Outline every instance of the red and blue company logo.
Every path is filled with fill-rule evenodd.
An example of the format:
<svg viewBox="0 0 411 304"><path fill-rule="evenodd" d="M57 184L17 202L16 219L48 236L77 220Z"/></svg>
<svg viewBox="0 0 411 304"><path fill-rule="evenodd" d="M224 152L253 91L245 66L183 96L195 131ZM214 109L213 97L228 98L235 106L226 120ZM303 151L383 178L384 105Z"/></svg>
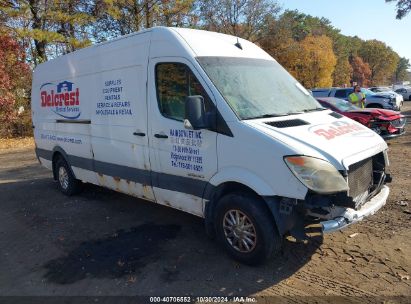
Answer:
<svg viewBox="0 0 411 304"><path fill-rule="evenodd" d="M52 83L47 83L43 84L40 88L41 103L41 107L45 108L49 108L56 114L64 118L69 119L76 119L81 115L80 108L80 92L79 87L75 88L74 83L67 81L63 81L56 85Z"/></svg>
<svg viewBox="0 0 411 304"><path fill-rule="evenodd" d="M328 140L330 140L343 135L350 134L353 136L374 136L373 132L369 132L370 130L362 125L351 123L344 121L336 121L331 123L315 125L309 128L308 130L316 135L321 136Z"/></svg>

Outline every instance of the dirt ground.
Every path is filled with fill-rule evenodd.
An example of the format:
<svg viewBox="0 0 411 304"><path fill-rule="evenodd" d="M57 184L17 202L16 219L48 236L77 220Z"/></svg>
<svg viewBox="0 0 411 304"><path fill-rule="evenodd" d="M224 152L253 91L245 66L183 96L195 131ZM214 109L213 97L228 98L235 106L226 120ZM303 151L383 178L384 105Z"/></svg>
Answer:
<svg viewBox="0 0 411 304"><path fill-rule="evenodd" d="M406 135L389 141L391 166L390 170L394 180L390 186L391 192L387 205L375 215L342 231L320 237L313 237L306 243L285 242L284 250L276 259L261 267L250 267L239 264L230 259L216 243L206 237L202 220L193 216L88 184L80 195L69 198L60 193L49 172L38 164L32 147L0 149L0 296L0 302L6 296L182 296L257 296L258 303L278 302L291 303L323 303L334 302L383 303L385 297L391 297L388 302L411 303L411 166L411 124L408 122ZM403 112L411 123L411 102L406 102Z"/></svg>

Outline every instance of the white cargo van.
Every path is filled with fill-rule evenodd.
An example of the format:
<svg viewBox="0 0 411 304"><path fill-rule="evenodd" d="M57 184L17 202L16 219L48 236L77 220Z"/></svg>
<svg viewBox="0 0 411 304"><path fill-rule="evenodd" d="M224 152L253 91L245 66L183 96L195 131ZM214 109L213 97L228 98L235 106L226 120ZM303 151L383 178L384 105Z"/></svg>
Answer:
<svg viewBox="0 0 411 304"><path fill-rule="evenodd" d="M324 232L335 231L374 213L385 204L390 190L384 184L391 180L386 171L388 164L386 143L373 131L345 117L321 107L314 98L269 55L251 42L232 36L198 30L158 27L122 37L116 40L86 48L39 65L34 72L32 91L33 121L37 155L40 162L52 171L61 191L69 196L76 193L82 181L91 183L185 211L205 219L207 233L216 236L233 257L243 262L253 264L261 262L278 252L284 235L290 234L298 238L304 236L304 224L307 219L321 224Z"/></svg>

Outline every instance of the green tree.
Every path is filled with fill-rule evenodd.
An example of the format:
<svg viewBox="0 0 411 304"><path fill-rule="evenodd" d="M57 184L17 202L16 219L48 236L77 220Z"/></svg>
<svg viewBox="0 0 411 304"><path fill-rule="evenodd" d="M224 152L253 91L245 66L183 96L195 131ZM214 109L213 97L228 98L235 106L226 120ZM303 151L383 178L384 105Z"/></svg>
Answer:
<svg viewBox="0 0 411 304"><path fill-rule="evenodd" d="M192 26L196 21L194 12L195 4L195 0L176 0L172 1L166 0L96 0L89 10L90 14L96 17L96 22L92 28L92 35L95 41L100 42L147 28L154 26Z"/></svg>
<svg viewBox="0 0 411 304"><path fill-rule="evenodd" d="M49 55L54 56L72 51L90 44L88 36L84 30L93 21L93 17L86 13L84 9L88 6L87 0L2 0L0 3L1 14L7 28L20 39L28 42L32 61L34 65L47 60Z"/></svg>
<svg viewBox="0 0 411 304"><path fill-rule="evenodd" d="M399 58L397 54L389 47L384 43L380 41L376 40L369 40L364 42L362 47L359 52L359 54L364 61L369 65L371 72L371 78L370 76L371 85L387 84L391 81L391 77L394 73L397 67L398 62Z"/></svg>
<svg viewBox="0 0 411 304"><path fill-rule="evenodd" d="M411 65L408 58L402 57L401 57L398 62L397 67L395 71L394 77L394 82L401 82L407 80L408 80L408 71L411 67Z"/></svg>
<svg viewBox="0 0 411 304"><path fill-rule="evenodd" d="M332 26L331 21L324 17L320 18L309 15L302 13L297 10L286 10L279 18L279 23L281 23L291 31L293 39L299 41L303 40L306 36L310 35L317 36L326 35L334 40L334 37L339 34L340 31Z"/></svg>
<svg viewBox="0 0 411 304"><path fill-rule="evenodd" d="M263 35L265 34L264 29L268 21L272 16L276 16L280 10L280 7L276 1L266 0L204 0L199 3L199 16L203 28L208 30L220 32L244 38L255 42L261 40Z"/></svg>
<svg viewBox="0 0 411 304"><path fill-rule="evenodd" d="M397 2L396 6L397 8L397 13L396 17L397 19L401 19L407 15L411 10L411 0L386 0L386 2Z"/></svg>

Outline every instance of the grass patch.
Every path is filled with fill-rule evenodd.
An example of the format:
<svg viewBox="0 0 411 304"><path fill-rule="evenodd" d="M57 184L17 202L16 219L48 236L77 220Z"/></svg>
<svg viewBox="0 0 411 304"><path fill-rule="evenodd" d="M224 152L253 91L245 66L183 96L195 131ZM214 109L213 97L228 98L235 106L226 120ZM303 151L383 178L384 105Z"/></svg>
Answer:
<svg viewBox="0 0 411 304"><path fill-rule="evenodd" d="M34 138L32 137L25 137L21 138L0 138L0 150L9 150L27 148L34 148Z"/></svg>

